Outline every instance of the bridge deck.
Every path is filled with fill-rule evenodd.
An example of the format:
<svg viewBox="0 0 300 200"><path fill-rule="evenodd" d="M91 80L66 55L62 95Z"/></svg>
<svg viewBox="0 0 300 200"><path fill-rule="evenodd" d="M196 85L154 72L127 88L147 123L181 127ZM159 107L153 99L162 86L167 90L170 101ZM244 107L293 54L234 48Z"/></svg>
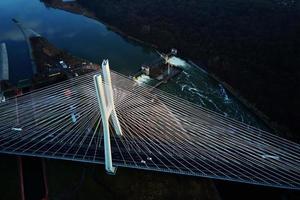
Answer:
<svg viewBox="0 0 300 200"><path fill-rule="evenodd" d="M300 145L276 136L272 134L230 119L158 90L136 86L135 83L118 74L112 73L116 108L124 134L121 138L111 133L113 165L118 166L196 176L226 180L284 188L300 189ZM0 105L0 152L10 154L35 156L94 163L104 163L103 138L101 127L101 121L93 84L92 73L26 95L11 99Z"/></svg>

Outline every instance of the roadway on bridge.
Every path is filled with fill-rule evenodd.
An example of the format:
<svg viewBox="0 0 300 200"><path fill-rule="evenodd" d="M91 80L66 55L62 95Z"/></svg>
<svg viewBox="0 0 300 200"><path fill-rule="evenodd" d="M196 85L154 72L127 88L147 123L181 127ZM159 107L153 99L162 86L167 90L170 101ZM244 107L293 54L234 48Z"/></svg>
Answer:
<svg viewBox="0 0 300 200"><path fill-rule="evenodd" d="M300 189L300 145L262 130L247 125L216 113L177 97L147 86L141 86L120 74L113 72L112 79L116 109L124 134L121 138L111 133L113 165L118 166L219 179L284 188ZM34 156L94 163L104 163L103 137L100 113L95 92L92 73L82 76L17 97L0 104L0 152L9 154Z"/></svg>

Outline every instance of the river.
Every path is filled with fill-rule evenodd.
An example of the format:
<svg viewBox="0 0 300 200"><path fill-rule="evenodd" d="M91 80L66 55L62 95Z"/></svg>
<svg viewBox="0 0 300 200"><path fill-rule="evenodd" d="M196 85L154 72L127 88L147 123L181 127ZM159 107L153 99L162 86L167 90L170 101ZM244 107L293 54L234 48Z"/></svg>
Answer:
<svg viewBox="0 0 300 200"><path fill-rule="evenodd" d="M110 60L111 68L116 71L128 76L134 74L139 68L144 63L150 62L158 57L155 49L130 41L108 29L105 25L100 22L80 15L74 14L61 10L47 7L41 2L37 0L28 1L26 0L2 0L0 3L0 17L1 21L0 30L0 42L6 42L9 56L10 74L10 81L15 84L20 80L30 78L32 73L28 50L23 36L11 19L15 18L27 27L32 29L46 38L55 45L77 56L96 62L100 63L102 59L107 58ZM252 125L264 128L263 124L236 99L219 83L209 76L205 71L193 66L182 60L179 60L180 65L184 68L184 72L167 84L163 85L161 89L174 94L227 116ZM151 84L151 80L145 78L142 82Z"/></svg>

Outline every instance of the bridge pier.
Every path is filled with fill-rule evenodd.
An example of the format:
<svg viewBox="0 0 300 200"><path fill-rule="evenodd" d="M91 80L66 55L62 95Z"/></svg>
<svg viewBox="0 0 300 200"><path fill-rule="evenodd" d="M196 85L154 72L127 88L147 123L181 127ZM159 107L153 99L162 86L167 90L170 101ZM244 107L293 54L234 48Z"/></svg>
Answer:
<svg viewBox="0 0 300 200"><path fill-rule="evenodd" d="M102 64L102 68L103 80L101 75L94 75L94 81L96 92L96 94L99 106L103 128L104 140L105 163L105 168L108 173L112 175L116 173L116 168L112 164L112 160L111 143L110 139L109 120L110 116L111 117L113 125L115 131L118 136L122 136L122 131L115 109L113 95L111 80L109 65L108 60L104 60Z"/></svg>

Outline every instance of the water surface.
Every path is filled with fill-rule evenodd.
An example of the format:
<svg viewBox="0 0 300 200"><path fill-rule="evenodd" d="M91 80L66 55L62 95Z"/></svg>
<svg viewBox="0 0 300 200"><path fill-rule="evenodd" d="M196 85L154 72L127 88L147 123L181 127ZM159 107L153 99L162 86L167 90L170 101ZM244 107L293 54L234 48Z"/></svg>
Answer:
<svg viewBox="0 0 300 200"><path fill-rule="evenodd" d="M0 0L0 42L6 42L9 56L10 72L10 78L11 82L16 83L21 79L30 78L32 74L32 68L29 59L28 49L23 36L20 31L10 19L15 18L27 27L32 29L46 38L55 45L77 56L96 62L101 63L102 59L107 58L110 60L111 68L125 75L133 75L143 63L149 62L159 57L153 49L128 40L117 34L107 29L105 25L95 20L80 15L74 14L61 10L47 7L38 0ZM174 60L179 63L184 69L183 73L160 88L220 113L252 125L264 127L252 114L219 83L210 77L205 71L193 66L182 60ZM151 84L151 80L147 77L143 77L143 81Z"/></svg>

